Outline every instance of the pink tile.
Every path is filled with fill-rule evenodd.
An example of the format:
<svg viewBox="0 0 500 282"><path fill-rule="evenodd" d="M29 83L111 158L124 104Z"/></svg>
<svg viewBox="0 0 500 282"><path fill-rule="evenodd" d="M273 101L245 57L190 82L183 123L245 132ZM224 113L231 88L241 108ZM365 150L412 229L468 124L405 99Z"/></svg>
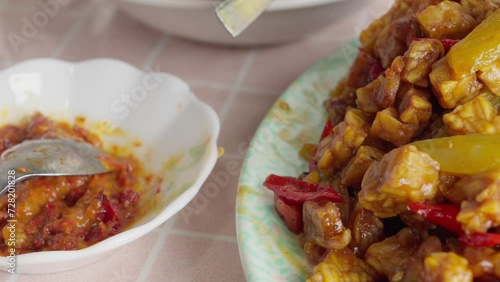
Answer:
<svg viewBox="0 0 500 282"><path fill-rule="evenodd" d="M130 244L123 247L102 259L87 266L61 273L29 275L25 274L20 275L18 282L67 281L135 281L139 274L145 261L150 253L158 235L158 231L154 231L135 241Z"/></svg>
<svg viewBox="0 0 500 282"><path fill-rule="evenodd" d="M379 0L373 0L366 3L367 7L350 14L346 18L339 22L336 22L313 34L311 38L320 39L326 41L332 41L343 42L352 40L359 37L360 32L368 26L368 24L381 16L388 11L389 7L393 4L393 1Z"/></svg>
<svg viewBox="0 0 500 282"><path fill-rule="evenodd" d="M160 39L161 33L145 26L116 10L116 7L107 2L109 5L101 4L98 8L85 23L83 28L78 33L65 51L61 56L62 59L73 61L78 61L98 57L109 57L126 61L137 66L141 66L155 45Z"/></svg>
<svg viewBox="0 0 500 282"><path fill-rule="evenodd" d="M216 89L204 86L193 86L191 88L194 94L201 100L209 105L217 112L222 108L229 94L229 90L224 90Z"/></svg>
<svg viewBox="0 0 500 282"><path fill-rule="evenodd" d="M222 157L218 162L214 170L205 183L197 195L186 208L180 211L175 226L177 229L214 234L218 234L235 236L235 203L238 179L241 167L241 160L229 160Z"/></svg>
<svg viewBox="0 0 500 282"><path fill-rule="evenodd" d="M156 63L164 71L170 72L175 74L186 80L194 80L223 83L232 85L237 78L245 58L249 51L245 49L222 47L206 45L173 37L169 39L163 52Z"/></svg>
<svg viewBox="0 0 500 282"><path fill-rule="evenodd" d="M0 281L9 281L7 280L11 278L13 274L12 274L5 272L1 271L0 274Z"/></svg>
<svg viewBox="0 0 500 282"><path fill-rule="evenodd" d="M319 44L311 39L284 45L270 47L259 50L254 64L250 69L248 76L244 83L244 86L265 89L283 91L302 73L316 62L334 49L336 45L331 43L323 44Z"/></svg>
<svg viewBox="0 0 500 282"><path fill-rule="evenodd" d="M204 239L191 238L175 235L171 235L167 240L156 261L152 268L147 281L155 282L172 281L230 281L232 282L245 281L239 257L237 244Z"/></svg>
<svg viewBox="0 0 500 282"><path fill-rule="evenodd" d="M221 134L219 140L220 146L224 147L226 152L230 154L237 154L244 158L245 150L248 146L255 131L268 111L269 109L276 100L276 96L271 96L246 93L240 93L236 98L233 104L229 110L222 125Z"/></svg>
<svg viewBox="0 0 500 282"><path fill-rule="evenodd" d="M37 57L45 57L50 56L54 49L55 50L74 24L74 18L63 15L58 15L51 17L43 13L39 14L26 11L19 11L3 11L0 15L0 56L9 63L15 63L20 61ZM36 15L45 15L43 16L34 16Z"/></svg>
<svg viewBox="0 0 500 282"><path fill-rule="evenodd" d="M359 23L359 17L349 17L345 24L333 24L325 27L315 32L311 35L309 39L314 40L319 40L323 41L323 44L330 45L334 49L336 44L356 39L364 26Z"/></svg>

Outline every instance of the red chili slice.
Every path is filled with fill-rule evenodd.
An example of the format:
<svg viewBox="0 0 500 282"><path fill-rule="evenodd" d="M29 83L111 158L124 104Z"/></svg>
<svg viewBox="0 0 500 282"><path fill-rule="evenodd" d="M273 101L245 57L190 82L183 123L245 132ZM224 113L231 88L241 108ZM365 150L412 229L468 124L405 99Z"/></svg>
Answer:
<svg viewBox="0 0 500 282"><path fill-rule="evenodd" d="M447 229L458 235L461 242L467 245L475 247L491 247L500 245L500 234L492 233L476 233L469 235L465 234L461 228L460 223L455 219L460 210L457 206L453 205L435 204L427 204L414 202L408 205L408 209L422 216L431 222Z"/></svg>
<svg viewBox="0 0 500 282"><path fill-rule="evenodd" d="M457 234L463 233L460 223L456 219L457 214L460 210L457 206L453 205L435 204L428 204L416 202L408 204L408 209L413 212L418 214L426 219L432 223L436 224L449 230Z"/></svg>
<svg viewBox="0 0 500 282"><path fill-rule="evenodd" d="M289 205L276 195L274 197L274 205L276 210L280 216L287 226L290 231L297 234L302 232L303 230L302 208L298 206Z"/></svg>
<svg viewBox="0 0 500 282"><path fill-rule="evenodd" d="M470 246L477 247L491 247L495 246L500 245L500 234L492 233L473 233L475 234L467 235L464 234L460 236L460 240L461 242Z"/></svg>
<svg viewBox="0 0 500 282"><path fill-rule="evenodd" d="M111 204L111 203L106 195L103 195L102 200L102 206L105 212L104 214L103 221L103 222L107 222L115 218L116 217L116 213L115 210Z"/></svg>
<svg viewBox="0 0 500 282"><path fill-rule="evenodd" d="M330 119L328 119L323 129L320 141L324 139L326 137L331 134L333 129L333 125Z"/></svg>
<svg viewBox="0 0 500 282"><path fill-rule="evenodd" d="M313 184L290 177L284 177L271 174L266 179L263 185L272 191L281 199L288 204L295 205L301 205L307 201L311 201L330 200L330 201L343 203L344 201L340 195L331 187L323 184Z"/></svg>

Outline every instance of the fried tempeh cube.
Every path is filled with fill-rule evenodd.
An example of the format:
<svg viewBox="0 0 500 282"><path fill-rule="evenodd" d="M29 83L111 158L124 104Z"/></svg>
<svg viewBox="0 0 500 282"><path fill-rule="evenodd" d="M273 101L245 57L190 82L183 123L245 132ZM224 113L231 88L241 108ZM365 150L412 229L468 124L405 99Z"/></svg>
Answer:
<svg viewBox="0 0 500 282"><path fill-rule="evenodd" d="M411 202L420 202L433 199L436 194L439 181L439 164L435 161L427 154L418 150L415 146L408 145L393 150L384 156L381 161L375 162L371 165L365 174L362 183L362 188L359 194L359 201L364 208L373 212L377 216L384 218L394 216L402 212L407 210L407 205Z"/></svg>

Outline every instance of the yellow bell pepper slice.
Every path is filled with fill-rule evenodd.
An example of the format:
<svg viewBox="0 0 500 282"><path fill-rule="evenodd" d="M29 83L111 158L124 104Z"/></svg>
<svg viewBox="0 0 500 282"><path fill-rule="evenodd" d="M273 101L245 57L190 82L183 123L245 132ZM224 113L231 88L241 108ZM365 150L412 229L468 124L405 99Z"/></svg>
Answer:
<svg viewBox="0 0 500 282"><path fill-rule="evenodd" d="M486 19L463 39L452 47L447 56L447 60L449 65L456 74L469 74L483 69L500 59L500 34L499 30L500 26L500 11L499 9Z"/></svg>
<svg viewBox="0 0 500 282"><path fill-rule="evenodd" d="M440 170L449 173L470 175L492 170L500 169L500 135L470 134L472 135L463 135L418 141L410 144L416 146L419 150L428 154L440 164Z"/></svg>

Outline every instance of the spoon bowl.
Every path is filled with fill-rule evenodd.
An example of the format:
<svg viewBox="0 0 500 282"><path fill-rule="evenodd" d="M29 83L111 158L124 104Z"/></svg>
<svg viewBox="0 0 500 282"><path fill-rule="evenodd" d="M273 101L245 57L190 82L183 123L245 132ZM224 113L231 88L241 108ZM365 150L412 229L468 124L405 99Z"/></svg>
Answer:
<svg viewBox="0 0 500 282"><path fill-rule="evenodd" d="M28 140L14 146L3 152L0 158L0 189L0 195L4 194L9 188L13 188L16 183L35 176L59 176L82 175L91 175L104 173L109 171L100 160L106 153L88 143L79 142L69 139L42 139L38 140Z"/></svg>

